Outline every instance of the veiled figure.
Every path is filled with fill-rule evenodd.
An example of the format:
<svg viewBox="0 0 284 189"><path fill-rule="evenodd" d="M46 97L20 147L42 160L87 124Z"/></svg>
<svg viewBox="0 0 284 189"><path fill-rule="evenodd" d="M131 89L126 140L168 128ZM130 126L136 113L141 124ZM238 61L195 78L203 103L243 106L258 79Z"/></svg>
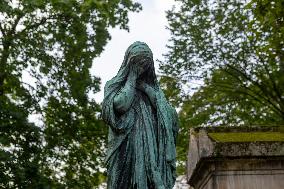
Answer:
<svg viewBox="0 0 284 189"><path fill-rule="evenodd" d="M159 86L155 73L153 57L151 50L144 42L134 42L127 50L125 54L124 60L117 75L107 82L104 89L104 97L102 114L105 121L109 126L108 149L106 161L108 178L107 184L109 189L172 189L174 185L176 177L176 167L175 163L176 155L176 138L178 130L178 123L176 111L167 101L162 91Z"/></svg>

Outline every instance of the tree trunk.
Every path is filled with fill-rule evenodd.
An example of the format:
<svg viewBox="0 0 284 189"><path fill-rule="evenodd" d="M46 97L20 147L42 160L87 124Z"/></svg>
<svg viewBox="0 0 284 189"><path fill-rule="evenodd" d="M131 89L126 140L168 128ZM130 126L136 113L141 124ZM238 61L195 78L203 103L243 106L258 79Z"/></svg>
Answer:
<svg viewBox="0 0 284 189"><path fill-rule="evenodd" d="M8 41L4 39L3 42L3 47L2 56L0 62L0 95L1 97L4 93L4 82L7 74L6 73L6 68L7 62L9 55L9 51L11 43L11 41Z"/></svg>

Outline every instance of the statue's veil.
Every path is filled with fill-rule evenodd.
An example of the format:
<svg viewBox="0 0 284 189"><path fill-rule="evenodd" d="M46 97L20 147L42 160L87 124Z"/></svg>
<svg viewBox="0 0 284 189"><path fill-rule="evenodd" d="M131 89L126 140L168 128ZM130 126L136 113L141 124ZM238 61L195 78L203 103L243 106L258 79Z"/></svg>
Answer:
<svg viewBox="0 0 284 189"><path fill-rule="evenodd" d="M150 60L149 65L150 63L150 67L145 74L147 75L148 82L151 86L157 90L159 89L159 87L157 79L155 72L154 67L153 55L151 50L146 43L138 41L137 41L130 45L126 51L123 62L116 76L106 83L104 91L105 95L104 100L104 102L110 102L106 99L113 99L114 95L123 87L127 79L127 77L130 71L130 62L132 58L138 55L143 55L149 58ZM109 125L113 125L116 119L112 118L110 119L105 119ZM105 118L109 116L105 116L106 111L103 111L103 118ZM108 111L106 112L110 111L112 110L106 110Z"/></svg>

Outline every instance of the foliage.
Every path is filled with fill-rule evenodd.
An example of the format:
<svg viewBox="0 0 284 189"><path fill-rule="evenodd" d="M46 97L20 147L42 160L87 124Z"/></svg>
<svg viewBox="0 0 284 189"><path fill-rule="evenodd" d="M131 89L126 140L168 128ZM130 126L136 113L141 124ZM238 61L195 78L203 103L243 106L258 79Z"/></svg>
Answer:
<svg viewBox="0 0 284 189"><path fill-rule="evenodd" d="M180 104L182 100L179 98L175 98L180 95L181 91L181 84L175 79L174 78L162 75L162 76L159 77L159 81L163 90L169 101L172 105L176 107ZM169 89L171 90L166 90Z"/></svg>
<svg viewBox="0 0 284 189"><path fill-rule="evenodd" d="M179 81L180 87L183 92L181 96L172 97L182 101L181 105L180 118L182 127L178 144L181 151L186 149L189 127L201 126L242 125L284 124L284 118L284 25L284 1L250 0L251 1L234 0L230 1L220 0L189 0L183 1L177 0L181 6L168 11L167 16L172 37L168 46L170 52L165 55L165 62L161 62L160 67L164 74L176 81ZM193 91L183 90L183 83L188 83L194 81L200 81L205 83Z"/></svg>
<svg viewBox="0 0 284 189"><path fill-rule="evenodd" d="M10 99L4 96L0 96L0 120L1 118L0 127L0 140L1 144L0 155L0 171L1 169L0 177L1 181L0 186L2 188L10 188L19 187L25 188L29 187L36 188L41 188L45 178L41 175L40 170L38 165L40 160L39 153L41 149L41 146L39 138L39 128L33 124L28 122L26 118L28 116L28 112L23 108L25 107L20 107L11 102ZM37 180L33 179L37 177Z"/></svg>
<svg viewBox="0 0 284 189"><path fill-rule="evenodd" d="M91 68L93 59L99 55L110 38L108 27L118 27L128 30L128 11L140 11L140 5L130 0L115 1L77 0L2 0L0 4L0 102L1 119L0 123L1 157L0 164L1 180L0 187L7 188L40 188L44 187L59 188L90 188L100 183L103 178L101 171L102 162L101 158L104 154L106 128L99 119L97 115L100 110L99 105L87 95L99 92L99 78L91 76L89 69ZM28 121L28 116L37 114L41 119L37 126Z"/></svg>

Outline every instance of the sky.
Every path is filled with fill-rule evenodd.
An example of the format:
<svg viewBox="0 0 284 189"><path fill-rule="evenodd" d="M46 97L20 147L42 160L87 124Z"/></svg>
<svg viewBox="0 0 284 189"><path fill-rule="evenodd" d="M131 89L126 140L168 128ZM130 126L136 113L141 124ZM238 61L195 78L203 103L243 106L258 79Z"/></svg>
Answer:
<svg viewBox="0 0 284 189"><path fill-rule="evenodd" d="M174 0L137 0L135 1L141 3L143 10L138 13L129 13L129 24L130 32L116 28L110 29L110 34L112 38L107 44L102 54L98 58L94 59L92 68L91 69L91 74L101 78L101 91L93 96L97 103L102 102L103 98L103 89L106 82L116 75L123 60L124 55L126 50L133 42L138 41L146 42L153 52L154 60L162 60L163 58L162 54L165 54L167 51L166 45L170 37L170 32L166 29L167 23L166 15L165 11L171 9L174 4L175 4ZM157 61L155 61L155 67L157 72L158 65Z"/></svg>

